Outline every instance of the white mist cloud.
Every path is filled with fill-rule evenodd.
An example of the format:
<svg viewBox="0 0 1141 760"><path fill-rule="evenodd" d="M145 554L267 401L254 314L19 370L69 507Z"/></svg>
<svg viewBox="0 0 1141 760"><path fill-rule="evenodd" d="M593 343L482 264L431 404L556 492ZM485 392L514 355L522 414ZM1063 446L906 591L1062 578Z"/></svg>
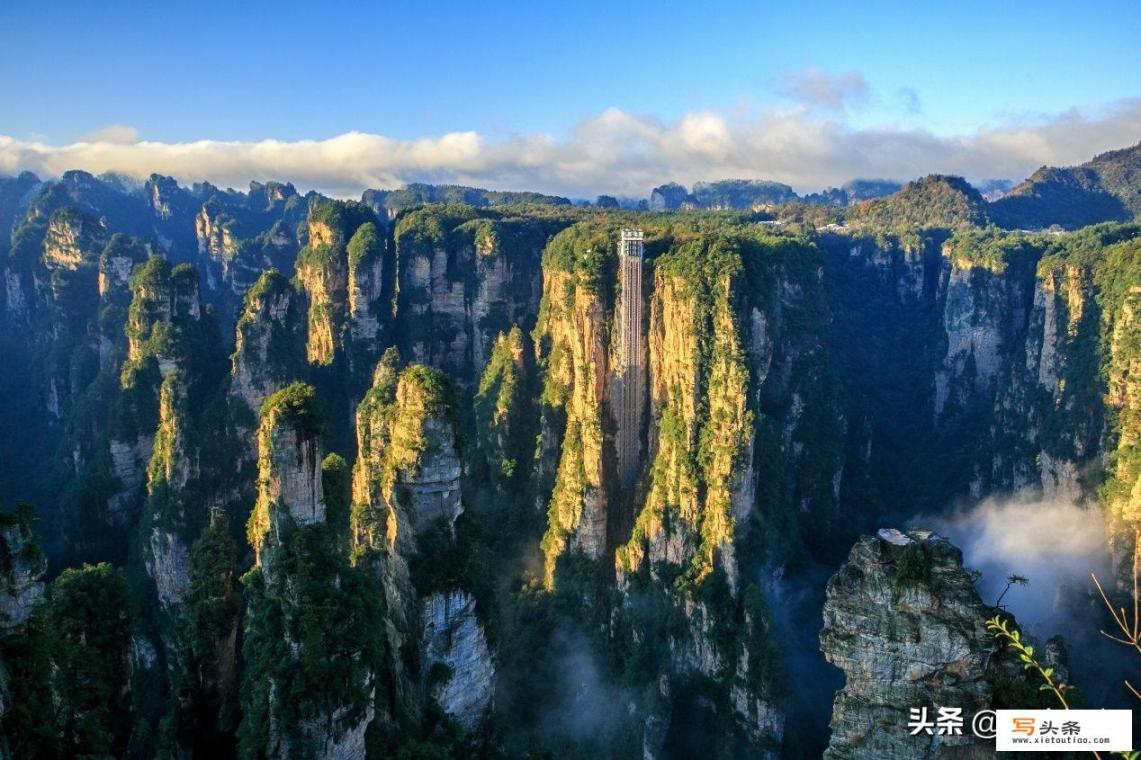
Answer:
<svg viewBox="0 0 1141 760"><path fill-rule="evenodd" d="M962 549L965 565L982 573L978 588L985 602L992 605L1002 592L1011 572L1030 578L1029 586L1014 586L1003 599L1003 605L1009 608L1021 622L1049 635L1057 625L1055 618L1059 596L1066 588L1091 591L1090 572L1104 573L1109 559L1103 516L1097 508L1087 508L1063 501L1014 499L987 499L969 508L959 510L946 519L925 522Z"/></svg>
<svg viewBox="0 0 1141 760"><path fill-rule="evenodd" d="M695 112L669 122L612 108L577 124L560 137L540 132L493 141L472 130L410 140L354 131L325 139L295 140L159 142L140 139L131 127L115 125L71 144L58 145L0 135L0 174L29 170L49 178L72 168L144 177L153 172L172 175L183 182L206 180L225 186L243 186L251 180L279 179L339 196L355 196L368 187L394 187L413 181L465 183L497 189L529 189L584 198L601 193L645 197L655 185L673 180L686 183L727 178L763 178L785 182L804 193L863 176L905 180L931 173L954 173L975 181L998 177L1022 178L1041 165L1073 165L1105 150L1132 145L1141 137L1141 98L1120 100L1095 113L1071 111L1004 126L983 126L971 134L949 137L898 125L853 129L833 112L801 105L765 109L751 114ZM797 82L804 95L821 103L843 103L867 89L859 75L815 78L805 74Z"/></svg>
<svg viewBox="0 0 1141 760"><path fill-rule="evenodd" d="M786 73L784 77L784 92L794 100L808 107L818 107L831 110L840 110L849 106L862 104L869 99L871 90L867 82L860 73L852 71L836 74L831 74L813 66L803 71Z"/></svg>

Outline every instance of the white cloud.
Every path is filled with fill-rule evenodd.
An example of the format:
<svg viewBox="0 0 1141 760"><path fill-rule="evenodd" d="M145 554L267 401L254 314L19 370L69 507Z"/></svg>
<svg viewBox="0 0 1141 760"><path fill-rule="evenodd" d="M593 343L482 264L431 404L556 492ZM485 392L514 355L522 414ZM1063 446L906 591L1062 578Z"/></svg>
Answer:
<svg viewBox="0 0 1141 760"><path fill-rule="evenodd" d="M843 120L802 106L772 108L748 115L696 112L669 122L612 108L574 126L562 137L536 132L493 142L475 132L459 132L407 141L356 131L321 140L203 141L174 143L139 140L132 129L123 127L64 146L0 136L0 173L31 170L42 176L55 176L71 168L97 172L114 171L143 178L152 172L172 175L184 182L207 180L223 185L243 186L251 180L279 179L340 196L354 196L367 187L394 187L409 181L452 182L501 189L527 189L588 198L601 193L645 197L653 186L672 180L685 183L726 178L763 178L786 182L800 191L811 191L861 176L906 180L930 173L953 173L975 180L1003 177L1020 179L1042 165L1073 165L1105 150L1132 145L1141 137L1141 98L1120 100L1094 113L1070 111L1021 123L980 127L975 133L947 137L899 125L852 129Z"/></svg>
<svg viewBox="0 0 1141 760"><path fill-rule="evenodd" d="M867 102L871 92L869 85L860 73L852 71L836 74L831 74L813 66L803 71L786 73L783 78L784 92L795 101L809 108L820 108L836 111Z"/></svg>

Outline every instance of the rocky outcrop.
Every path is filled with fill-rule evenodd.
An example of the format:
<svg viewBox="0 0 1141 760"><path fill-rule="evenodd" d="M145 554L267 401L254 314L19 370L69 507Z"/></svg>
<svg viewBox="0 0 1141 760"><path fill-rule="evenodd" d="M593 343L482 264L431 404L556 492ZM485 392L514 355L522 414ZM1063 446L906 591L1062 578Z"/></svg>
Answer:
<svg viewBox="0 0 1141 760"><path fill-rule="evenodd" d="M455 444L447 382L439 371L413 364L400 371L394 350L388 353L376 369L373 385L357 411L358 459L353 472L351 533L356 561L380 576L387 607L386 631L397 711L418 721L426 694L436 699L442 708L470 730L480 721L493 691L494 667L473 596L459 588L417 590L410 568L420 533L442 530L450 543L453 525L463 508L460 496L460 463ZM400 653L414 641L424 653L422 673L410 672Z"/></svg>
<svg viewBox="0 0 1141 760"><path fill-rule="evenodd" d="M315 394L311 386L294 383L271 396L263 406L257 435L258 445L258 496L247 527L247 536L256 553L258 564L263 564L263 555L281 545L284 536L299 527L324 523L326 514L320 465L324 455L318 436L320 422L316 408Z"/></svg>
<svg viewBox="0 0 1141 760"><path fill-rule="evenodd" d="M0 514L0 632L9 633L23 625L44 597L44 584L42 579L47 570L47 562L31 526L30 509L18 510L14 513Z"/></svg>
<svg viewBox="0 0 1141 760"><path fill-rule="evenodd" d="M308 324L307 355L310 363L329 366L335 360L338 350L344 351L350 310L349 296L350 258L347 245L361 227L372 222L374 217L366 207L358 203L322 200L311 207L307 223L308 243L297 256L297 284L308 298ZM367 276L379 256L365 245L367 232L363 232L354 257L361 268L354 272L354 286L364 286L363 294L375 291ZM358 315L371 315L374 304L358 301L355 305Z"/></svg>
<svg viewBox="0 0 1141 760"><path fill-rule="evenodd" d="M287 279L274 269L261 274L256 283L246 293L243 308L236 327L235 349L232 358L230 396L246 410L251 421L256 418L265 399L302 375L305 368L304 316L298 295ZM242 428L252 430L252 424Z"/></svg>
<svg viewBox="0 0 1141 760"><path fill-rule="evenodd" d="M188 265L170 266L163 258L153 257L134 276L131 283L132 301L126 327L128 342L127 361L137 365L150 358L155 360L164 378L185 364L187 345L172 339L180 324L197 322L202 315L197 272Z"/></svg>
<svg viewBox="0 0 1141 760"><path fill-rule="evenodd" d="M190 438L186 379L176 372L164 380L160 391L159 420L147 476L147 501L144 514L148 527L144 555L146 570L154 583L160 603L169 611L181 603L190 585L189 550L191 538L205 523L204 503L188 490L192 480L198 477L198 453Z"/></svg>
<svg viewBox="0 0 1141 760"><path fill-rule="evenodd" d="M486 476L501 493L507 493L509 488L520 488L530 475L529 466L534 454L534 424L528 397L528 348L522 331L516 326L509 332L500 334L496 340L473 400L478 445L486 468Z"/></svg>
<svg viewBox="0 0 1141 760"><path fill-rule="evenodd" d="M580 553L591 559L600 559L607 549L607 531L610 490L614 477L612 456L605 455L607 445L613 451L613 440L607 440L603 431L609 408L609 327L614 318L600 290L579 274L549 268L544 277L544 305L536 331L536 342L541 352L539 363L544 373L543 415L549 419L556 412L566 420L561 430L549 430L561 441L555 478L547 507L548 521L543 543L546 583L553 586L558 559L568 552Z"/></svg>
<svg viewBox="0 0 1141 760"><path fill-rule="evenodd" d="M359 512L382 513L375 518L377 522L395 521L396 536L389 527L389 540L395 545L411 538L416 531L442 519L450 525L462 511L459 480L461 468L455 445L455 436L447 405L447 380L439 373L421 365L411 365L395 376L391 364L382 363L376 374L373 387L358 409L357 420L359 459L354 474L353 498ZM373 545L375 537L361 535L361 540Z"/></svg>
<svg viewBox="0 0 1141 760"><path fill-rule="evenodd" d="M357 350L363 352L365 356L375 358L379 351L382 322L385 318L382 299L384 292L384 241L375 223L367 222L357 228L347 246L348 264L348 316L352 341Z"/></svg>
<svg viewBox="0 0 1141 760"><path fill-rule="evenodd" d="M549 493L544 575L547 586L577 596L584 560L605 561L613 551L619 603L607 629L651 662L657 697L640 705L650 754L692 702L695 682L719 695L732 746L752 756L771 756L783 741L784 715L771 621L760 590L742 574L742 564L754 570L763 559L746 537L772 515L799 515L779 541L825 541L838 505L843 424L827 361L827 315L818 251L761 234L697 234L664 246L654 261L647 320L649 417L639 478L633 489L616 489L613 451L617 422L608 410L622 379L614 372L613 263L608 232L583 224L557 235L544 255L544 295L534 338L543 377L539 478L550 459L557 461ZM661 244L648 235L647 248Z"/></svg>
<svg viewBox="0 0 1141 760"><path fill-rule="evenodd" d="M422 643L427 670L424 675L429 685L432 696L444 711L454 718L467 730L475 729L491 705L495 682L495 669L482 624L476 612L476 600L468 593L458 590L432 594L423 600L421 609ZM442 672L433 670L443 667Z"/></svg>
<svg viewBox="0 0 1141 760"><path fill-rule="evenodd" d="M818 253L811 249L784 249L779 240L741 236L731 240L702 235L666 252L655 263L648 331L650 407L648 469L631 536L616 552L616 571L624 608L633 630L654 630L639 608L646 604L664 604L675 621L663 639L667 652L660 674L674 696L695 678L707 679L722 691L742 750L760 757L773 754L784 736L784 713L774 661L772 622L759 588L742 576L742 565L755 568L761 559L743 538L775 508L800 511L802 525L787 524L788 535L819 540L835 515L840 474L839 441L843 428L834 388L828 383L822 272L802 264ZM789 500L784 507L775 507L773 485L759 474L775 459L786 463L780 488ZM678 697L669 695L651 717L656 730L668 729ZM765 262L751 270L741 265L746 256ZM819 406L808 412L802 399L813 398ZM769 499L758 501L759 487L765 488ZM782 404L762 403L765 399L783 398ZM814 443L812 458L804 442ZM770 559L782 551L774 545Z"/></svg>
<svg viewBox="0 0 1141 760"><path fill-rule="evenodd" d="M939 705L961 707L966 717L990 706L993 689L988 681L988 667L999 646L984 625L992 610L983 604L963 563L961 552L944 539L924 531L903 532L887 529L858 541L845 564L828 583L820 645L825 657L845 673L846 684L836 697L826 758L888 758L991 757L993 749L966 730L961 736L911 735L907 727L910 708L925 707L934 716Z"/></svg>
<svg viewBox="0 0 1141 760"><path fill-rule="evenodd" d="M1011 303L1011 292L1019 285L983 267L956 265L952 263L946 287L943 327L947 342L945 357L935 375L935 415L940 417L948 403L963 405L973 397L993 394L1009 348L1007 344L1010 335L1024 329L1027 304Z"/></svg>
<svg viewBox="0 0 1141 760"><path fill-rule="evenodd" d="M269 397L263 406L258 435L258 498L246 529L257 563L247 580L249 605L244 653L247 664L243 727L239 732L245 754L277 758L303 756L336 760L364 760L365 734L376 713L378 655L381 650L379 603L363 575L349 564L326 520L326 504L322 481L321 417L313 387L295 383Z"/></svg>
<svg viewBox="0 0 1141 760"><path fill-rule="evenodd" d="M541 291L539 259L547 238L567 224L557 219L514 218L452 205L415 210L400 217L393 228L398 275L397 343L409 358L444 370L464 388L477 381L497 335L514 324L529 325L537 310Z"/></svg>
<svg viewBox="0 0 1141 760"><path fill-rule="evenodd" d="M112 469L119 486L108 499L109 519L121 524L129 520L132 506L145 480L147 466L152 456L155 430L159 421L160 387L164 379L181 372L187 383L196 382L216 347L204 321L199 294L197 272L187 263L173 267L164 259L153 257L137 267L130 284L132 297L125 328L127 349L119 380L119 397L108 440Z"/></svg>
<svg viewBox="0 0 1141 760"><path fill-rule="evenodd" d="M266 269L277 269L291 274L298 251L297 227L305 212L305 203L292 186L275 183L265 185L253 182L248 195L213 192L200 207L194 217L194 234L197 250L197 260L205 274L205 286L228 326L246 291Z"/></svg>
<svg viewBox="0 0 1141 760"><path fill-rule="evenodd" d="M43 245L43 263L49 271L60 269L74 271L83 267L90 267L96 263L96 258L106 241L106 228L99 220L72 207L66 207L53 214L48 222Z"/></svg>

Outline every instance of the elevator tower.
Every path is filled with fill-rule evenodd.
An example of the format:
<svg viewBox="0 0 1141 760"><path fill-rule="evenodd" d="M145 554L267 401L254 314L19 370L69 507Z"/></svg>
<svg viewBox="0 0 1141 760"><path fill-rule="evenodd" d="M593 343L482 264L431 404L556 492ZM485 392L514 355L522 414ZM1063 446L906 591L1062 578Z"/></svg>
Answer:
<svg viewBox="0 0 1141 760"><path fill-rule="evenodd" d="M619 271L620 287L619 310L619 406L617 440L619 473L623 485L629 487L636 481L640 467L642 417L645 401L646 355L642 331L643 319L643 291L642 287L644 244L643 230L635 228L622 228L619 243Z"/></svg>

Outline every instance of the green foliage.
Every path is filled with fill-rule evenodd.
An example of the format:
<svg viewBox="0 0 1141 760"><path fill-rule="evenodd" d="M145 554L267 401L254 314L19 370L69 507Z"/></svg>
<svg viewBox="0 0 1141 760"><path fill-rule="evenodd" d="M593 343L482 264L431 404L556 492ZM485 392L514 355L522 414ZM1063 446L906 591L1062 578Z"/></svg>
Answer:
<svg viewBox="0 0 1141 760"><path fill-rule="evenodd" d="M905 546L899 553L894 580L894 586L897 593L905 589L921 585L929 585L932 579L933 562L922 542L914 541Z"/></svg>
<svg viewBox="0 0 1141 760"><path fill-rule="evenodd" d="M294 427L302 437L314 437L324 434L326 421L318 400L316 390L313 386L299 382L294 382L268 397L262 404L260 415L263 420L273 416L281 423Z"/></svg>
<svg viewBox="0 0 1141 760"><path fill-rule="evenodd" d="M339 533L347 535L350 511L351 469L345 459L337 453L329 453L321 463L322 489L326 506L326 522Z"/></svg>
<svg viewBox="0 0 1141 760"><path fill-rule="evenodd" d="M961 177L931 175L907 184L904 189L888 198L863 202L849 210L848 217L850 222L878 229L891 229L912 227L953 229L984 225L988 222L987 204L980 194Z"/></svg>
<svg viewBox="0 0 1141 760"><path fill-rule="evenodd" d="M1105 153L1080 166L1065 168L1043 167L992 205L994 215L1004 227L1042 228L1057 224L1072 229L1109 221L1128 221L1141 213L1141 143L1129 148Z"/></svg>
<svg viewBox="0 0 1141 760"><path fill-rule="evenodd" d="M477 207L490 207L526 204L561 206L570 206L570 201L565 198L532 192L493 191L477 188L455 185L432 185L420 183L411 183L399 189L384 192L375 198L391 213L427 204L459 204Z"/></svg>
<svg viewBox="0 0 1141 760"><path fill-rule="evenodd" d="M122 572L105 563L64 570L56 580L52 588L46 619L53 638L53 690L59 705L56 711L59 737L66 755L117 756L125 749L130 726L129 655L131 640L131 621L128 613L127 586Z"/></svg>
<svg viewBox="0 0 1141 760"><path fill-rule="evenodd" d="M1002 275L1010 268L1017 272L1033 269L1047 244L1047 238L1041 235L1002 231L992 226L982 230L966 229L956 231L945 245L945 254L956 267L963 269L982 268L996 275Z"/></svg>
<svg viewBox="0 0 1141 760"><path fill-rule="evenodd" d="M353 234L347 246L347 251L350 267L357 267L363 263L374 260L383 253L383 239L374 222L367 222L360 225Z"/></svg>
<svg viewBox="0 0 1141 760"><path fill-rule="evenodd" d="M248 605L243 650L246 667L242 681L242 720L238 731L240 755L251 759L270 754L270 725L275 726L283 742L295 743L296 751L306 756L316 751L304 725L330 726L336 734L360 723L373 700L373 679L380 670L384 651L384 626L383 593L375 576L363 568L351 568L333 530L325 524L304 526L286 536L273 556L272 567L256 567L243 577Z"/></svg>
<svg viewBox="0 0 1141 760"><path fill-rule="evenodd" d="M543 250L543 271L561 271L573 274L577 285L587 292L599 295L609 293L608 302L612 301L613 288L616 282L617 250L614 242L616 229L595 223L581 222L557 234Z"/></svg>
<svg viewBox="0 0 1141 760"><path fill-rule="evenodd" d="M463 223L478 218L479 213L472 206L450 204L439 206L431 206L414 210L401 215L394 228L394 237L402 258L406 255L430 256L435 248L447 245L452 231Z"/></svg>
<svg viewBox="0 0 1141 760"><path fill-rule="evenodd" d="M185 613L178 634L181 650L180 667L172 683L170 703L163 727L163 751L173 755L188 749L196 755L206 756L231 753L234 733L238 724L237 674L238 664L236 645L242 602L237 580L237 549L224 513L219 510L212 515L211 522L191 548L189 562L190 583L184 602Z"/></svg>
<svg viewBox="0 0 1141 760"><path fill-rule="evenodd" d="M443 518L417 532L415 553L408 562L413 584L419 596L424 597L437 592L446 593L456 588L469 591L476 600L480 618L490 639L494 642L497 633L498 607L495 584L494 562L489 550L488 527L480 516L465 510L452 526Z"/></svg>
<svg viewBox="0 0 1141 760"><path fill-rule="evenodd" d="M1069 693L1075 689L1072 685L1056 680L1054 668L1044 666L1035 656L1035 648L1026 642L1018 629L1012 627L1013 620L996 615L986 621L986 627L998 641L1011 648L1025 671L1032 672L1041 682L1038 687L1038 691L1051 693L1063 709L1071 709Z"/></svg>
<svg viewBox="0 0 1141 760"><path fill-rule="evenodd" d="M437 416L449 414L452 408L453 396L452 386L446 375L437 369L420 364L411 364L406 367L400 375L400 384L415 392L422 401L424 410L428 415Z"/></svg>
<svg viewBox="0 0 1141 760"><path fill-rule="evenodd" d="M496 486L502 489L512 486L519 487L529 475L526 468L534 447L534 430L528 419L525 392L526 388L525 343L522 331L516 326L510 332L498 336L474 397L473 404L478 444L488 466L487 475Z"/></svg>
<svg viewBox="0 0 1141 760"><path fill-rule="evenodd" d="M693 195L701 208L736 209L750 209L759 205L776 205L794 200L796 195L792 188L782 183L764 180L724 180L710 183L699 182L694 185Z"/></svg>

